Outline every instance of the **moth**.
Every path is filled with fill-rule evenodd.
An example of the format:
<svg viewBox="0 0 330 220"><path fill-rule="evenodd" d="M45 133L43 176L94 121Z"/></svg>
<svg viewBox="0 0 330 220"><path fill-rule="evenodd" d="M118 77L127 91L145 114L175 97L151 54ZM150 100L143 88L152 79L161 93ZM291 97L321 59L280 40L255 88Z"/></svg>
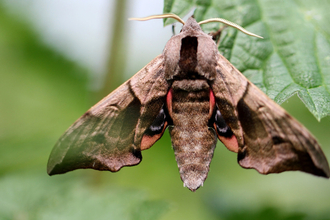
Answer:
<svg viewBox="0 0 330 220"><path fill-rule="evenodd" d="M211 36L202 31L200 24L215 21L219 21L236 28L252 36L257 36L234 24L223 19L211 19L198 23L192 16L185 22L173 13L143 18L139 20L159 18L174 18L183 24L182 31L168 41L162 54L155 58L131 78L91 108L70 127L60 138L51 152L47 169L49 175L65 173L76 169L87 168L115 172L126 166L138 165L142 158L141 151L150 148L162 135L167 127L171 136L172 144L183 185L193 191L202 186L208 174L215 147L218 139L231 151L236 152L239 165L246 169L254 168L261 174L278 173L285 171L297 170L323 177L329 178L330 174L328 162L318 143L309 131L249 81L225 58L219 53L216 45Z"/></svg>

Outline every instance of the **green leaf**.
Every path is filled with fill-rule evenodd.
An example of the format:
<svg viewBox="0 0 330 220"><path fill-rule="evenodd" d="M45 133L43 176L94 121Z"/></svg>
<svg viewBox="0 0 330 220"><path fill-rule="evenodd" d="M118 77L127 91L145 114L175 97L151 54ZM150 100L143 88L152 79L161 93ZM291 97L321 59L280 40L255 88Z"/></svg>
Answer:
<svg viewBox="0 0 330 220"><path fill-rule="evenodd" d="M231 28L227 28L222 35L219 51L223 54L245 75L271 98L280 104L296 93L312 114L319 120L330 114L330 28L328 24L330 19L330 1L324 0L297 0L293 1L277 0L261 0L257 1L249 0L196 0L192 1L172 0L165 0L164 12L177 14L182 17L195 6L194 14L197 21L213 17L221 17L239 24L248 30L264 37L264 39L257 39L246 35ZM219 28L219 24L210 23L203 26L204 31L215 30ZM170 20L164 24L170 24Z"/></svg>

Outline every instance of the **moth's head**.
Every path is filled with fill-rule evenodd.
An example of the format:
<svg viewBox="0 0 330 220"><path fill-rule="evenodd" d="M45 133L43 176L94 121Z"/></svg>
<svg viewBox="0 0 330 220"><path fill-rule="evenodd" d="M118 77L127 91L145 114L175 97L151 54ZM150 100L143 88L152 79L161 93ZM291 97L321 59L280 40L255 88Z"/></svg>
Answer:
<svg viewBox="0 0 330 220"><path fill-rule="evenodd" d="M185 23L182 28L181 31L182 32L186 32L191 30L198 31L202 31L201 27L200 26L193 17L192 15Z"/></svg>

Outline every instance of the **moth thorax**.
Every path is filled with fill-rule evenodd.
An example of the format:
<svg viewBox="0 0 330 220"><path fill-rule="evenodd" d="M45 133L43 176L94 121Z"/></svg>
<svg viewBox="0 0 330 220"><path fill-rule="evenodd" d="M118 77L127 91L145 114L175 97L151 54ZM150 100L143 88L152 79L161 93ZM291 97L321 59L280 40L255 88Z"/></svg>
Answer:
<svg viewBox="0 0 330 220"><path fill-rule="evenodd" d="M194 37L188 36L186 37L181 39L181 44L180 55L179 66L182 72L188 73L191 72L196 72L196 67L198 62L197 60L197 56L198 42L197 37Z"/></svg>

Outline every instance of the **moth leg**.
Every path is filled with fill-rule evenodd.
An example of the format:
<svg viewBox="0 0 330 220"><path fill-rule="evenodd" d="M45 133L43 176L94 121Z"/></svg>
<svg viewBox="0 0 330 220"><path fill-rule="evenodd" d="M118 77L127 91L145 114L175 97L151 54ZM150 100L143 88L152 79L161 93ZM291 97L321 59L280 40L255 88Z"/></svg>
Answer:
<svg viewBox="0 0 330 220"><path fill-rule="evenodd" d="M218 139L227 147L227 149L233 152L237 153L238 151L238 143L236 138L229 126L226 123L218 107L215 103L214 95L211 89L210 91L210 110L213 110L213 113L211 117L209 122L209 126L214 128L217 134Z"/></svg>
<svg viewBox="0 0 330 220"><path fill-rule="evenodd" d="M159 139L160 139L169 123L168 124L169 119L169 115L168 115L166 107L165 108L165 104L161 109L159 113L150 126L145 132L142 138L141 145L141 150L145 150L149 148Z"/></svg>
<svg viewBox="0 0 330 220"><path fill-rule="evenodd" d="M172 32L173 36L176 35L175 30L175 24L172 24Z"/></svg>
<svg viewBox="0 0 330 220"><path fill-rule="evenodd" d="M209 35L211 35L213 40L216 42L217 46L218 47L219 47L221 34L223 30L227 27L229 26L225 25L218 30L219 31L209 33Z"/></svg>

